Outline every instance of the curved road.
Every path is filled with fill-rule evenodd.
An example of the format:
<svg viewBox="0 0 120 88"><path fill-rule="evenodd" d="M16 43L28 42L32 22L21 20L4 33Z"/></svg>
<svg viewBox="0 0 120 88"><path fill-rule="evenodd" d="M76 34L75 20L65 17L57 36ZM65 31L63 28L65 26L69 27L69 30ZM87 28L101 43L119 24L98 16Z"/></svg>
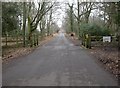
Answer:
<svg viewBox="0 0 120 88"><path fill-rule="evenodd" d="M34 52L26 56L18 58L18 59L12 61L7 64L3 64L3 86L117 86L117 82L113 77L113 76L106 71L98 64L96 62L93 58L94 57L90 56L88 52L81 47L79 46L75 46L65 37L63 33L58 34L53 40L46 44L41 47L37 48Z"/></svg>

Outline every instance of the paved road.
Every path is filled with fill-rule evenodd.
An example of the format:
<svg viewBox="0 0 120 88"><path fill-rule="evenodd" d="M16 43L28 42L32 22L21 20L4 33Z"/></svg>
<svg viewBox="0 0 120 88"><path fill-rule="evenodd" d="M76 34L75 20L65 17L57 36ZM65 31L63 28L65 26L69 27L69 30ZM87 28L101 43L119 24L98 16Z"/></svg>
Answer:
<svg viewBox="0 0 120 88"><path fill-rule="evenodd" d="M61 33L58 35L51 41L45 45L35 50L34 52L27 56L21 57L13 61L12 61L5 65L4 63L3 66L3 86L115 86L117 85L117 81L115 81L113 77L107 72L98 64L96 63L95 59L91 56L82 48L78 46L74 46L64 35L64 34Z"/></svg>

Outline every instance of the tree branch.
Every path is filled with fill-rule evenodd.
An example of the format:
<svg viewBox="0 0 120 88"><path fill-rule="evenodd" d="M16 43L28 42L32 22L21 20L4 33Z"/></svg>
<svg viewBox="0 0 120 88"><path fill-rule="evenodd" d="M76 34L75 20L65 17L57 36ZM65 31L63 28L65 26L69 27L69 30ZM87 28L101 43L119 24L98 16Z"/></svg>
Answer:
<svg viewBox="0 0 120 88"><path fill-rule="evenodd" d="M39 4L38 11L36 15L31 23L32 26L33 23L36 19L39 14L40 10L40 2Z"/></svg>
<svg viewBox="0 0 120 88"><path fill-rule="evenodd" d="M54 2L50 7L48 7L46 11L41 14L33 27L32 31L34 31L36 29L39 22L46 13L54 6Z"/></svg>

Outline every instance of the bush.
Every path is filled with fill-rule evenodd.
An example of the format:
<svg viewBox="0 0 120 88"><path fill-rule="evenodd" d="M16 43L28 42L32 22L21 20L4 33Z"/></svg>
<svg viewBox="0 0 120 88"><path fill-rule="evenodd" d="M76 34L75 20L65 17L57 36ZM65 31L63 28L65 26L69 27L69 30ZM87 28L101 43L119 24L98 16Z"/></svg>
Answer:
<svg viewBox="0 0 120 88"><path fill-rule="evenodd" d="M102 31L102 36L110 36L110 34L111 34L109 29L104 27L100 30Z"/></svg>
<svg viewBox="0 0 120 88"><path fill-rule="evenodd" d="M110 33L109 29L105 28L106 27L101 27L95 24L81 24L80 28L81 32L81 36L83 34L88 34L92 36L106 36L110 35Z"/></svg>

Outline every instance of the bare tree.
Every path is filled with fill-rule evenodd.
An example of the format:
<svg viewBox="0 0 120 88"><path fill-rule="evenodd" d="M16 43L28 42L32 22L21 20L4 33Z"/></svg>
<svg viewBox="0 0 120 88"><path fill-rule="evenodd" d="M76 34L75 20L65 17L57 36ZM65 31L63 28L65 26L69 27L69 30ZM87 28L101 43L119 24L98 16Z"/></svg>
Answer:
<svg viewBox="0 0 120 88"><path fill-rule="evenodd" d="M37 29L39 23L42 19L44 16L44 14L45 16L47 12L53 7L55 3L50 4L46 2L41 2L43 3L38 3L39 6L36 14L34 17L31 17L29 13L28 18L28 24L29 34L29 38L28 38L30 42L32 42L32 38L31 40L32 37L32 33ZM31 11L31 6L29 6L29 11ZM32 47L32 44L31 45Z"/></svg>

